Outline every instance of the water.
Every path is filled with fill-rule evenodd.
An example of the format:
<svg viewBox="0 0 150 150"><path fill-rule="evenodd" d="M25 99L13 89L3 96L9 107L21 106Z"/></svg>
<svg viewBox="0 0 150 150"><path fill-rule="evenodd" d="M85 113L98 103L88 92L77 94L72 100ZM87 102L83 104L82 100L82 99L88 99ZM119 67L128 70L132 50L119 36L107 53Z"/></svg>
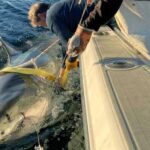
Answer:
<svg viewBox="0 0 150 150"><path fill-rule="evenodd" d="M27 15L28 13L28 11L31 5L37 1L35 0L0 0L0 36L6 41L13 45L21 48L32 44L30 43L34 41L38 38L42 36L45 36L45 34L51 34L45 30L41 28L35 28L31 27L30 23L29 23ZM46 0L42 2L51 2L50 0Z"/></svg>
<svg viewBox="0 0 150 150"><path fill-rule="evenodd" d="M69 94L69 91L64 92L64 95L66 95L65 100L61 94L54 97L54 106L52 110L52 117L57 119L53 119L56 124L52 125L47 128L44 128L40 131L41 137L45 137L47 138L40 139L42 144L46 150L63 150L61 149L68 150L80 150L84 149L84 142L82 131L83 133L82 127L81 114L82 110L81 109L80 98L79 79L79 75L75 77L78 78L76 83L74 79L70 82L75 82L73 85L74 87L70 88L72 94ZM31 5L37 1L35 0L0 0L1 4L0 5L0 36L6 41L22 51L27 50L34 45L37 41L41 42L51 37L51 33L43 28L32 28L29 22L27 16L28 11ZM29 143L23 146L27 147L33 142L37 141L37 137L31 135L27 141L25 137L25 143ZM32 107L31 103L27 103L31 101L30 97L25 96L28 100L22 98L26 105L23 105L19 99L18 103L24 106L28 107L28 105ZM32 93L33 88L30 84L32 90L27 89L27 93L29 92L31 96L36 95ZM14 115L17 109L19 105L18 104L14 106ZM43 0L43 2L53 2L55 1L49 0ZM51 119L47 119L50 120L47 124L49 124L54 121ZM72 91L76 88L77 92ZM17 143L22 145L21 141ZM34 149L35 145L30 149ZM16 150L19 148L15 147ZM49 93L49 88L47 93ZM43 98L46 95L44 94ZM33 99L34 101L37 99ZM59 109L62 108L62 112L61 109ZM39 83L38 86L39 88Z"/></svg>

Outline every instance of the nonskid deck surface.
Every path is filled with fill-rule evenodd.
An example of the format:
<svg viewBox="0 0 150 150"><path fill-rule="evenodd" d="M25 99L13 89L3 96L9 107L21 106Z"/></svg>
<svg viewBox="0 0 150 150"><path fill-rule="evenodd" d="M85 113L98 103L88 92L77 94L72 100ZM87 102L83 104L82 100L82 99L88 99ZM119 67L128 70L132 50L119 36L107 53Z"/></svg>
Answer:
<svg viewBox="0 0 150 150"><path fill-rule="evenodd" d="M116 34L111 30L107 28L101 28L99 32L94 34L86 50L82 55L81 60L81 70L82 74L81 79L82 79L83 95L83 106L85 122L85 129L87 145L87 149L94 150L125 150L130 149L149 150L150 144L150 113L149 115L150 107L150 91L149 93L150 85L150 74L149 61L148 61L132 47L131 47L126 43Z"/></svg>
<svg viewBox="0 0 150 150"><path fill-rule="evenodd" d="M149 17L150 15L150 11L148 11L150 8L150 1L148 0L124 0L123 3L116 16L117 24L118 22L119 27L123 33L127 36L134 46L136 46L141 52L150 54L150 21Z"/></svg>

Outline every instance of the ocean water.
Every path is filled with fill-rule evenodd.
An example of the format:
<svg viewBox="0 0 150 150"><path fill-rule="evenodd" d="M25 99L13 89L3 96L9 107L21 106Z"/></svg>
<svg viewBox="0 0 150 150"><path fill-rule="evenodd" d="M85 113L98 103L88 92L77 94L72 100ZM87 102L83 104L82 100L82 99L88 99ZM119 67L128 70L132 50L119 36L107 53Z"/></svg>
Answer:
<svg viewBox="0 0 150 150"><path fill-rule="evenodd" d="M14 46L22 48L26 46L31 45L31 42L35 41L37 39L42 36L48 35L49 37L52 34L42 28L34 28L31 26L27 16L28 12L29 9L32 4L36 2L36 0L0 0L0 36L6 41ZM45 0L41 2L54 3L50 0Z"/></svg>
<svg viewBox="0 0 150 150"><path fill-rule="evenodd" d="M81 106L79 75L77 69L76 76L76 80L72 79L74 72L70 75L71 79L69 80L71 85L68 91L67 90L63 92L65 98L64 100L63 95L54 96L54 107L52 110L52 114L58 119L53 121L57 123L44 128L40 131L41 137L41 143L45 150L84 150L84 141L82 123L82 115L81 117L82 111ZM42 28L33 28L28 20L27 15L29 9L32 4L36 2L36 0L0 0L0 35L4 40L22 51L30 49L37 41L42 42L48 39L53 35L49 31ZM25 142L20 144L22 149L27 148L25 149L32 150L39 144L37 143L32 146L32 141L36 142L35 136L25 137ZM0 145L0 149L7 150L11 149L7 147ZM57 1L55 0L44 0L41 2L48 2L52 3ZM11 143L12 149L13 149L20 150L20 146L15 148ZM32 91L28 90L26 91L30 93ZM32 147L28 147L31 143ZM24 143L29 143L29 144L25 145ZM57 116L59 112L60 116ZM50 91L49 88L47 93ZM42 138L42 134L43 136L45 138ZM29 101L24 101L27 102Z"/></svg>

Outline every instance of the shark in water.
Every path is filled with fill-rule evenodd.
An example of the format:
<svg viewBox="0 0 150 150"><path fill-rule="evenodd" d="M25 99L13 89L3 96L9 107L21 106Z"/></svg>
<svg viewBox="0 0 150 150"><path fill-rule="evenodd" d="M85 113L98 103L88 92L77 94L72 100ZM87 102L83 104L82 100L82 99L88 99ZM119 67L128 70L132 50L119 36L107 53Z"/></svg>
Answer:
<svg viewBox="0 0 150 150"><path fill-rule="evenodd" d="M12 141L14 141L30 134L37 133L40 128L44 126L42 123L45 118L46 121L49 109L53 106L49 92L49 90L43 83L39 84L40 83L37 79L37 83L34 83L34 79L27 76L25 76L15 73L9 73L5 74L1 74L0 77L0 134L0 149L11 143L12 146ZM0 47L0 53L6 53L6 57L8 54L7 62L5 59L3 67L10 66L17 66L25 63L29 61L39 55L50 43L48 42L37 45L33 47L26 52L22 53L16 50L11 46L5 42L1 38ZM38 58L35 63L37 67L42 67L47 65L55 67L54 63L51 56L46 53ZM31 62L30 64L25 64L25 66L30 68L34 66ZM47 88L47 91L43 88ZM50 118L50 114L49 116L48 118ZM3 51L6 50L6 52ZM56 46L58 49L57 45Z"/></svg>
<svg viewBox="0 0 150 150"><path fill-rule="evenodd" d="M12 103L12 101L18 97L24 92L25 86L24 80L21 77L21 76L15 73L12 73L10 74L1 75L0 78L0 116L5 109L5 107ZM7 65L16 66L24 63L29 61L41 53L43 49L43 44L33 47L24 53L20 53L22 52L16 50L11 46L8 43L4 42L1 38L0 47L0 53L2 53L5 49L9 56L8 60L9 59L10 59L9 62L5 62L6 64ZM35 62L38 67L46 65L49 61L49 56L46 54L44 54ZM29 64L24 67L32 67L33 65L34 64ZM44 46L49 46L45 44Z"/></svg>

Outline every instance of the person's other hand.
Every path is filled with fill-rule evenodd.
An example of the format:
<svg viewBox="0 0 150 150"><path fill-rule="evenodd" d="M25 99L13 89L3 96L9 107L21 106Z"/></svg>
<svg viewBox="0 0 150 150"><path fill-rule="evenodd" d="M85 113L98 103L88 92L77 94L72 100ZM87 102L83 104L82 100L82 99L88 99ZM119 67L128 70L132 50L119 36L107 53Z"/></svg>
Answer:
<svg viewBox="0 0 150 150"><path fill-rule="evenodd" d="M90 39L92 32L92 30L90 30L86 29L79 25L74 35L69 39L68 44L68 49L66 53L69 55L73 52L77 54L78 54L84 51Z"/></svg>

